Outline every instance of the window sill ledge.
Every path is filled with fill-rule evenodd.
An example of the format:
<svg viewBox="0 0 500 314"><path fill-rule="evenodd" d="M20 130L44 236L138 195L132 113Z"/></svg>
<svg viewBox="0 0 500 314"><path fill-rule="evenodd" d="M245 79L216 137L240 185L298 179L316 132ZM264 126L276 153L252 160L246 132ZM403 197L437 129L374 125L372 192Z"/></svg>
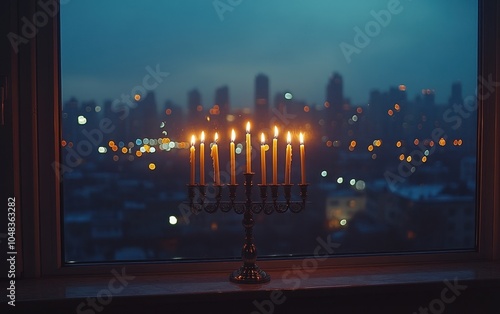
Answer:
<svg viewBox="0 0 500 314"><path fill-rule="evenodd" d="M432 301L436 307L441 303L448 307L457 308L453 313L485 313L500 308L500 262L470 262L464 263L429 264L319 269L309 272L289 269L288 276L283 278L286 270L270 272L272 279L270 283L262 285L237 285L228 281L228 273L215 272L206 274L162 275L147 275L117 279L122 269L116 269L116 273L98 277L84 276L72 276L16 280L16 306L30 310L36 310L49 308L58 312L97 313L105 309L107 313L126 313L144 310L143 305L172 313L192 313L202 309L209 313L211 308L218 313L262 313L276 307L276 313L298 313L302 311L325 307L351 313L381 312L406 311L410 313L417 312L420 307L428 307ZM91 306L87 298L97 298L101 298L96 308ZM459 286L455 298L447 283ZM453 302L445 303L439 301L443 296ZM264 307L259 312L257 303ZM3 294L2 303L7 300Z"/></svg>

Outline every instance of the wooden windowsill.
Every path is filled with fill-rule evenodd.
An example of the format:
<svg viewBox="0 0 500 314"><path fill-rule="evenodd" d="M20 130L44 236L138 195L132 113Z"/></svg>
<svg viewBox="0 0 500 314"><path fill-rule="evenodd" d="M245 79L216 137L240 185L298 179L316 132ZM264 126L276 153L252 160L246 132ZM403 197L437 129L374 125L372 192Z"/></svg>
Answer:
<svg viewBox="0 0 500 314"><path fill-rule="evenodd" d="M88 298L102 297L104 313L114 313L113 308L117 311L132 310L136 306L145 302L159 308L183 309L185 314L198 307L205 309L222 304L231 305L231 313L251 313L257 311L256 302L264 305L262 313L270 309L270 300L274 298L277 303L272 305L277 311L286 309L291 314L297 303L304 304L314 299L316 304L337 300L346 306L350 303L351 309L364 305L368 311L379 300L396 297L416 312L419 305L425 306L435 298L440 298L440 292L448 286L445 281L467 287L462 292L465 297L469 292L471 297L477 293L487 296L489 292L500 293L500 262L469 262L457 263L341 268L319 269L313 270L309 273L304 270L285 269L281 271L270 272L272 279L270 283L261 285L240 285L229 282L227 273L216 272L204 274L162 275L146 275L117 279L123 269L117 268L115 274L111 273L107 276L71 276L16 280L16 305L34 309L40 306L53 306L58 309L69 309L78 313L91 313L100 311L88 306ZM358 302L360 296L369 303ZM420 303L412 298L421 298ZM221 308L216 313L225 313Z"/></svg>

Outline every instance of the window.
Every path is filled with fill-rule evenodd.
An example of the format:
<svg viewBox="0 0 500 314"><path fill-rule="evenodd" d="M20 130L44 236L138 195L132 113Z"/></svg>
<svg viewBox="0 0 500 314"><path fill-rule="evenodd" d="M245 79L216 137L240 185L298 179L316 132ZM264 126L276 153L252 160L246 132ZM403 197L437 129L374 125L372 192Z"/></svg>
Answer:
<svg viewBox="0 0 500 314"><path fill-rule="evenodd" d="M61 6L61 49L62 115L61 158L65 167L63 181L64 262L238 258L243 238L241 216L234 213L192 214L185 203L189 176L189 139L192 133L199 139L202 130L208 135L206 159L207 182L213 180L208 145L218 131L223 183L228 183L230 129L235 129L238 182L242 187L245 161L244 125L250 120L254 128L253 157L258 155L260 131L270 140L274 124L282 131L279 137L279 182L283 182L285 131L294 133L292 182L301 181L297 133L307 134L307 180L310 184L307 208L302 212L256 216L255 236L261 256L309 255L318 237L331 237L341 244L337 253L422 252L432 250L475 250L475 228L456 228L455 225L475 224L476 206L477 53L478 3L471 1L454 2L451 12L448 4L425 1L406 3L387 1L340 4L332 1L294 2L284 1L220 4L203 1L186 3L178 1L141 3L133 2L73 2ZM259 159L254 157L255 183L261 181Z"/></svg>
<svg viewBox="0 0 500 314"><path fill-rule="evenodd" d="M36 42L31 42L20 50L19 58L21 66L19 71L22 84L20 85L21 99L31 106L20 107L21 125L23 132L21 132L19 142L35 144L23 148L25 153L20 155L20 161L24 168L21 178L24 182L21 190L23 197L23 210L27 224L23 229L23 238L25 257L24 271L27 276L34 275L40 266L43 274L108 271L106 266L85 267L64 267L66 262L72 260L65 256L61 256L61 252L68 253L60 245L66 241L65 229L61 226L64 222L61 217L67 218L64 212L67 208L65 201L59 201L60 196L64 197L66 186L65 177L75 174L65 167L61 140L65 140L57 134L57 127L64 116L60 110L58 93L59 83L59 62L61 60L62 84L62 96L64 101L64 70L64 47L61 51L62 55L59 61L58 45L58 24L49 23L48 27L39 29ZM420 255L421 250L409 250L407 255L393 255L389 258L380 254L391 252L388 250L376 250L376 255L369 258L361 257L345 257L334 261L335 265L343 265L351 263L364 263L368 260L372 263L381 262L385 263L390 262L433 260L451 260L473 258L491 258L495 250L495 225L498 224L492 212L496 205L493 197L495 189L496 174L488 169L495 169L496 160L495 155L497 136L494 132L484 132L494 128L496 111L495 97L481 98L478 113L481 122L478 126L479 169L477 184L478 208L471 214L477 221L472 221L473 225L469 240L456 238L457 242L468 241L478 242L478 246L465 247L461 245L450 245L449 248L465 248L466 253L453 250L443 253L444 247L429 248L425 251L436 250L430 254ZM488 1L480 1L479 35L479 73L488 82L495 82L496 73L495 68L495 27L485 27L494 20L494 16L487 15L496 11L482 8L495 5ZM289 254L290 251L265 251L265 242L274 242L266 239L263 232L264 224L279 221L283 219L300 219L305 212L294 215L278 215L264 216L265 221L259 221L256 226L262 229L255 231L257 245L260 251L260 256L276 254ZM396 196L392 195L395 199L388 198L382 207L385 211L383 218L397 220L401 212L397 209L409 205L405 200L397 200ZM220 267L221 263L185 264L180 265L168 263L160 265L150 265L147 269L167 268L172 269L208 268L216 266ZM450 206L449 210L457 210L453 218L459 230L466 221L459 218L467 214L467 208L462 208L463 202L457 206ZM346 195L335 200L324 200L323 207L327 204L333 207L342 204L350 204L351 200L357 201L352 196ZM123 231L104 225L95 225L97 234L101 233L118 234ZM354 32L353 27L370 21L365 19L362 23L354 23L346 26L346 42L353 40ZM32 55L29 50L34 44L37 48L36 58L45 62L33 63ZM284 259L277 262L271 261L264 263L270 267L279 267L287 263ZM244 8L243 3L228 14L225 14L226 20ZM35 10L22 7L19 12L20 16L33 14ZM343 77L346 86L348 74L338 69L339 74ZM352 58L364 56L371 48L354 55ZM238 238L242 239L242 229L239 223L233 227L239 228ZM465 164L471 165L475 164L475 156L471 157ZM38 76L36 94L31 93L35 88L32 84ZM314 151L313 146L308 146L307 153L309 157ZM336 68L326 68L327 78ZM360 139L356 139L355 151L361 147ZM310 233L311 230L294 229L294 232ZM32 110L38 107L44 110L37 110L37 116L31 115ZM230 219L234 214L221 215L221 219ZM143 267L138 268L129 264L131 270L143 271ZM324 98L327 82L323 81L322 93ZM305 252L290 252L296 255L303 254L311 254L310 250ZM293 173L297 174L299 169L295 161ZM324 221L327 217L326 212L318 217ZM193 217L213 217L204 213ZM308 160L308 167L314 167L315 162ZM365 180L365 189L368 193L369 180ZM381 139L380 150L387 142ZM445 147L456 147L448 141ZM239 239L236 248L239 252L241 244ZM328 179L332 172L325 169ZM64 45L64 35L61 35L61 45ZM331 141L331 147L337 147L335 141ZM468 167L469 171L475 172L474 166ZM308 182L309 176L314 171L308 168ZM64 21L61 19L61 32L64 27ZM34 133L36 141L32 141L31 133ZM378 149L375 143L371 142L374 150ZM178 185L185 185L187 177ZM27 184L40 180L41 184ZM381 87L382 93L390 87ZM271 82L271 90L273 90L274 78ZM342 234L334 236L342 240ZM130 252L122 261L130 258ZM38 228L40 228L40 239L38 239ZM383 37L383 31L376 39ZM448 233L442 237L448 240ZM370 11L365 15L370 19ZM239 132L244 132L239 124ZM64 136L64 126L62 126L62 136ZM350 183L350 178L342 178ZM36 227L31 228L31 220ZM274 226L286 228L276 223ZM477 222L480 229L474 228ZM328 147L328 140L323 146ZM443 224L442 231L447 231ZM238 252L234 252L233 257L237 256ZM375 38L370 46L376 43ZM108 214L101 211L100 215ZM258 167L258 161L253 165ZM307 212L312 207L308 205ZM390 116L388 110L385 115ZM309 200L314 199L311 194ZM366 206L372 205L368 201ZM364 148L368 151L369 145ZM41 257L43 264L39 263ZM348 146L346 153L350 151ZM442 173L436 177L442 177ZM359 249L353 253L362 251ZM106 261L112 261L113 257ZM187 167L187 162L183 167ZM412 175L412 179L417 177Z"/></svg>

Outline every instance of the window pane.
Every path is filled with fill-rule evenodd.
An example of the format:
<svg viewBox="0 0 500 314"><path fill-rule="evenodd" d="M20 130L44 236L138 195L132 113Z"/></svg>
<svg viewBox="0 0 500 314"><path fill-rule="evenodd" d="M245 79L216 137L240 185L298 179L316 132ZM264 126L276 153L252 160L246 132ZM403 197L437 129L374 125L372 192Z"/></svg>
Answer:
<svg viewBox="0 0 500 314"><path fill-rule="evenodd" d="M300 1L296 0L212 1L88 1L72 1L61 6L62 137L64 232L65 262L239 258L244 237L241 215L234 212L192 213L188 204L191 135L196 135L194 183L200 184L200 139L202 130L206 134L204 160L207 202L215 202L214 169L210 151L217 131L222 201L229 202L231 129L235 129L235 152L236 202L244 202L244 174L246 170L246 123L251 122L253 184L262 183L260 133L264 133L268 184L273 183L273 148L274 126L278 127L277 148L277 183L285 183L286 133L291 131L291 165L292 201L300 203L299 184L302 180L299 132L305 133L304 163L308 194L306 208L298 213L255 214L254 236L260 256L312 255L318 237L338 243L337 254L406 252L473 249L475 244L476 132L477 40L477 1ZM256 203L262 201L255 185L251 196ZM279 201L283 202L283 186L279 186Z"/></svg>

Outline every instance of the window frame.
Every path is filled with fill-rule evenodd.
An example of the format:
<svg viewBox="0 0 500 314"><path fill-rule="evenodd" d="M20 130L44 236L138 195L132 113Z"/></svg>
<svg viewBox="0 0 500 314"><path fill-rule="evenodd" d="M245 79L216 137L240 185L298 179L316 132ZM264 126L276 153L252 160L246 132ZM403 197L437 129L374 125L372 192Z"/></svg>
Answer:
<svg viewBox="0 0 500 314"><path fill-rule="evenodd" d="M20 52L13 58L19 67L14 70L19 77L19 100L18 104L20 118L15 125L14 148L21 152L19 143L32 143L23 148L17 173L18 191L21 208L18 212L19 232L18 242L22 244L21 265L24 277L35 277L57 275L108 274L113 268L127 266L127 273L194 273L202 271L232 271L240 266L241 261L195 262L144 262L122 263L118 262L68 265L63 263L62 253L61 184L58 174L53 168L53 164L60 165L60 89L61 83L59 65L59 15L49 20L47 25L39 28L36 37L20 47ZM373 255L334 256L321 263L320 267L362 266L388 264L412 264L433 262L470 261L490 261L500 259L500 195L494 191L500 191L500 91L492 97L481 99L478 108L477 201L477 248L475 252L431 252ZM487 78L491 73L493 82L499 81L500 24L495 17L500 15L500 5L494 0L479 0L478 69L478 75ZM35 0L19 1L18 7L13 10L17 17L17 31L21 28L20 16L31 16L41 9ZM259 265L266 270L277 270L289 268L296 262L297 258L258 260Z"/></svg>

